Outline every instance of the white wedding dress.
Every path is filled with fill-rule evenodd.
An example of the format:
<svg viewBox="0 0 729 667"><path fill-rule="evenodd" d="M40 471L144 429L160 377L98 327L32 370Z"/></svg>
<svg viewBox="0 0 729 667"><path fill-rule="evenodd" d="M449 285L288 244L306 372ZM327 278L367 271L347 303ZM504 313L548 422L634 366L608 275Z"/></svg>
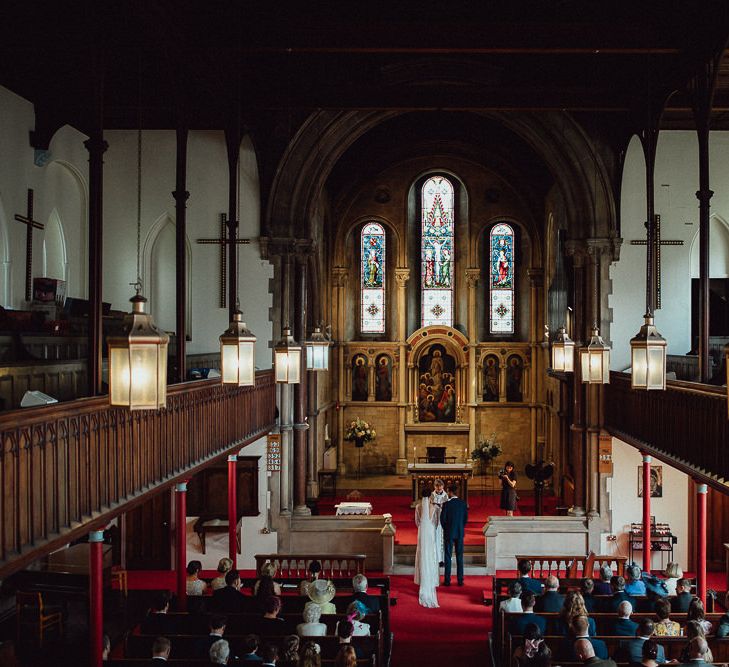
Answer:
<svg viewBox="0 0 729 667"><path fill-rule="evenodd" d="M415 520L418 530L418 537L415 562L415 583L419 585L419 602L422 606L432 608L439 607L435 588L439 585L439 570L436 545L436 527L439 523L440 517L440 507L431 503L429 498L422 498L420 505L416 506Z"/></svg>

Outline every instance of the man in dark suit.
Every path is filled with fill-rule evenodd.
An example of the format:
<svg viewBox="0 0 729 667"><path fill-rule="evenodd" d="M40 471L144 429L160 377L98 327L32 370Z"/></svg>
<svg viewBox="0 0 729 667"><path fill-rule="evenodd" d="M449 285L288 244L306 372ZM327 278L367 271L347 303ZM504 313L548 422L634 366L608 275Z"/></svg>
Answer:
<svg viewBox="0 0 729 667"><path fill-rule="evenodd" d="M654 632L654 622L649 618L642 618L638 626L635 639L621 641L618 648L618 654L629 663L640 664L643 659L642 651L644 642L652 636ZM657 663L665 663L666 661L664 648L659 643L656 659Z"/></svg>
<svg viewBox="0 0 729 667"><path fill-rule="evenodd" d="M626 601L630 603L633 610L638 606L636 600L625 592L625 579L621 576L613 576L611 580L611 587L614 593L607 603L606 608L602 611L616 613L621 602Z"/></svg>
<svg viewBox="0 0 729 667"><path fill-rule="evenodd" d="M154 641L152 647L152 655L151 660L153 664L155 664L168 661L171 650L171 643L169 639L165 637L157 637Z"/></svg>
<svg viewBox="0 0 729 667"><path fill-rule="evenodd" d="M467 522L468 512L466 503L455 495L456 489L451 483L448 488L449 499L443 506L440 519L443 530L445 553L444 586L450 586L451 572L451 558L453 549L455 545L457 569L457 581L459 586L463 586L464 568L463 559L465 528Z"/></svg>
<svg viewBox="0 0 729 667"><path fill-rule="evenodd" d="M523 613L519 614L514 614L510 617L509 630L512 635L524 635L525 627L531 623L536 624L542 635L546 635L547 619L534 613L534 606L536 601L536 597L533 591L527 590L521 594L521 601Z"/></svg>
<svg viewBox="0 0 729 667"><path fill-rule="evenodd" d="M549 575L545 581L545 591L538 599L535 607L537 612L557 612L561 611L564 601L564 595L559 594L559 579L553 575Z"/></svg>
<svg viewBox="0 0 729 667"><path fill-rule="evenodd" d="M592 655L601 660L607 660L609 656L607 646L603 640L594 638L589 636L589 619L585 616L577 616L572 622L572 628L574 632L574 637L567 636L562 640L557 654L565 661L575 661L580 659L576 652L576 640L582 639L590 643L592 650Z"/></svg>
<svg viewBox="0 0 729 667"><path fill-rule="evenodd" d="M689 643L688 650L689 662L679 664L678 667L697 667L708 664L705 659L708 648L708 643L704 637L694 637Z"/></svg>
<svg viewBox="0 0 729 667"><path fill-rule="evenodd" d="M600 658L596 656L593 645L588 639L580 638L575 641L573 650L576 657L583 665L593 667L616 667L616 663L611 659L607 658Z"/></svg>
<svg viewBox="0 0 729 667"><path fill-rule="evenodd" d="M211 608L217 612L227 614L242 613L250 610L250 602L253 598L248 598L240 592L240 577L237 570L231 570L225 575L226 586L215 591L212 597Z"/></svg>
<svg viewBox="0 0 729 667"><path fill-rule="evenodd" d="M587 611L591 614L598 610L597 608L598 604L594 597L594 591L595 583L592 578L585 578L581 580L580 588Z"/></svg>
<svg viewBox="0 0 729 667"><path fill-rule="evenodd" d="M352 580L353 594L350 601L359 601L367 607L369 613L376 613L380 611L380 599L376 596L370 595L367 593L368 581L365 575L360 573L354 576Z"/></svg>
<svg viewBox="0 0 729 667"><path fill-rule="evenodd" d="M618 636L635 637L638 630L638 625L639 624L629 619L633 611L631 604L626 601L622 601L618 607L618 617L613 626L613 635Z"/></svg>
<svg viewBox="0 0 729 667"><path fill-rule="evenodd" d="M200 658L208 658L211 646L217 641L223 638L227 622L227 618L219 614L215 614L210 617L209 624L210 634L197 640L195 654Z"/></svg>
<svg viewBox="0 0 729 667"><path fill-rule="evenodd" d="M141 629L143 634L150 635L164 636L175 632L175 618L168 615L170 600L170 594L166 591L159 591L155 593L148 615L142 620Z"/></svg>
<svg viewBox="0 0 729 667"><path fill-rule="evenodd" d="M529 590L534 592L536 596L541 595L542 591L542 585L541 581L531 578L531 571L532 568L530 560L523 559L518 562L517 567L519 574L517 581L521 584L523 591Z"/></svg>
<svg viewBox="0 0 729 667"><path fill-rule="evenodd" d="M690 591L691 589L690 583L687 579L681 578L676 582L676 596L671 601L671 608L674 613L687 613L693 597Z"/></svg>

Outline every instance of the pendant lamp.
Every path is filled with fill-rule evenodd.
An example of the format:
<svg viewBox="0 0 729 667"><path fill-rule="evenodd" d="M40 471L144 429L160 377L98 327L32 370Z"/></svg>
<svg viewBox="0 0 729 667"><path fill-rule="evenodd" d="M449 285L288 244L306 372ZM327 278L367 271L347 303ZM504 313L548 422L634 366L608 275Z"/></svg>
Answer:
<svg viewBox="0 0 729 667"><path fill-rule="evenodd" d="M255 386L255 348L256 338L242 320L242 314L240 310L236 310L233 315L233 320L226 331L220 336L221 364L221 371L222 383L237 386Z"/></svg>
<svg viewBox="0 0 729 667"><path fill-rule="evenodd" d="M631 385L633 389L656 390L666 390L666 354L667 342L658 331L654 324L654 319L650 313L645 313L644 318L644 323L635 337L630 340L632 373L631 377Z"/></svg>
<svg viewBox="0 0 729 667"><path fill-rule="evenodd" d="M610 349L603 340L599 334L599 330L595 325L592 330L592 335L589 344L585 347L580 348L580 355L582 382L592 384L608 384L610 380Z"/></svg>
<svg viewBox="0 0 729 667"><path fill-rule="evenodd" d="M567 333L565 327L560 327L552 344L552 369L556 371L569 373L574 372L574 360L575 344Z"/></svg>
<svg viewBox="0 0 729 667"><path fill-rule="evenodd" d="M327 371L329 360L329 340L318 325L314 330L309 339L305 342L306 354L306 366L307 370L316 371Z"/></svg>
<svg viewBox="0 0 729 667"><path fill-rule="evenodd" d="M302 349L300 345L296 342L291 334L291 330L287 325L283 330L282 338L278 342L274 348L275 381L278 383L291 384L298 384L300 381L301 369L301 359Z"/></svg>

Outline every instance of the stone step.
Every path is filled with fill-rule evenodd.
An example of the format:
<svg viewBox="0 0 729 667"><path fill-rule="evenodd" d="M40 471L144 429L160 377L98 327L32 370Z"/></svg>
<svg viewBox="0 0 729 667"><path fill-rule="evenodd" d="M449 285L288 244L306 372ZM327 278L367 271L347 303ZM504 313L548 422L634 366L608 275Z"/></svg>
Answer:
<svg viewBox="0 0 729 667"><path fill-rule="evenodd" d="M485 576L487 573L485 565L469 565L464 562L464 576ZM399 564L395 564L393 570L393 574L398 575L414 575L414 565ZM452 580L455 580L456 572L455 563L453 563L452 574ZM442 567L441 569L441 577L442 575Z"/></svg>
<svg viewBox="0 0 729 667"><path fill-rule="evenodd" d="M399 554L415 554L417 547L416 545L410 545L394 544L394 552L396 556ZM471 544L469 545L464 545L464 554L473 554L477 553L484 554L484 544Z"/></svg>
<svg viewBox="0 0 729 667"><path fill-rule="evenodd" d="M485 555L482 551L478 553L464 553L464 565L485 565ZM415 551L411 553L405 553L395 554L394 563L397 565L401 565L414 566L415 560ZM455 568L455 555L452 559L452 567Z"/></svg>

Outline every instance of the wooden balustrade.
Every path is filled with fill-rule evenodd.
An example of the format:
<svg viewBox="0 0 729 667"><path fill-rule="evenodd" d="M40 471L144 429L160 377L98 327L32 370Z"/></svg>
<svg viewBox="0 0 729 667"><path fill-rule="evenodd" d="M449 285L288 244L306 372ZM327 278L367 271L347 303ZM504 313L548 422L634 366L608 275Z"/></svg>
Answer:
<svg viewBox="0 0 729 667"><path fill-rule="evenodd" d="M727 417L727 388L669 380L665 391L632 391L629 376L621 373L611 373L611 383L605 386L605 427L611 434L629 443L660 455L677 468L711 481L712 477L729 479L729 421Z"/></svg>
<svg viewBox="0 0 729 667"><path fill-rule="evenodd" d="M127 509L125 505L189 474L196 468L267 432L275 421L275 385L272 371L257 372L255 387L228 388L215 379L169 386L166 410L133 412L108 406L108 397L87 398L56 405L2 413L0 418L0 577L4 577L52 548L78 536Z"/></svg>
<svg viewBox="0 0 729 667"><path fill-rule="evenodd" d="M352 577L356 574L365 573L365 567L366 555L362 554L256 554L256 571L260 574L262 566L268 562L274 563L277 571L276 577L282 579L295 578L300 579L308 576L308 567L312 561L318 561L321 565L320 578L333 578Z"/></svg>
<svg viewBox="0 0 729 667"><path fill-rule="evenodd" d="M623 575L627 558L623 556L609 555L596 555L592 553L586 556L564 555L515 555L517 568L520 561L525 560L531 563L531 576L538 579L542 579L552 575L559 577L593 577L595 569L599 569L606 565L610 567L616 575Z"/></svg>

